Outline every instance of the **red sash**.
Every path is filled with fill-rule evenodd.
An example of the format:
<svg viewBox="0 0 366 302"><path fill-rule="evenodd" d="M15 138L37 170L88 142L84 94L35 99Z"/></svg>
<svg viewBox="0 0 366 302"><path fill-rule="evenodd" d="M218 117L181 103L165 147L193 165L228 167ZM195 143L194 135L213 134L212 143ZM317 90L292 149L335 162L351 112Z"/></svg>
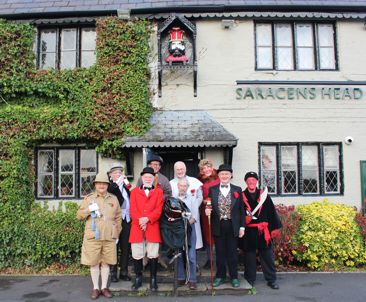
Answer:
<svg viewBox="0 0 366 302"><path fill-rule="evenodd" d="M268 227L268 222L263 222L250 224L250 223L252 220L252 218L248 215L246 215L246 225L247 227L256 228L254 227L258 228L259 235L260 234L264 233L264 238L266 242L267 246L270 242L271 238L270 233ZM251 212L251 208L249 204L248 200L246 196L243 191L243 200L247 208L247 210L250 214ZM264 191L260 190L260 194L258 200L257 198L257 202L259 202L261 196L263 192ZM260 215L263 205L259 208L257 217L258 216Z"/></svg>
<svg viewBox="0 0 366 302"><path fill-rule="evenodd" d="M270 242L271 238L270 233L268 227L268 222L262 222L255 224L250 224L246 226L251 227L257 227L258 229L259 234L265 233L264 234L264 238L266 242L267 246Z"/></svg>
<svg viewBox="0 0 366 302"><path fill-rule="evenodd" d="M247 210L250 214L252 210L249 204L248 200L246 196L243 191L242 196L243 194L243 200L247 208ZM247 225L251 222L252 218L250 216L246 215L246 225ZM258 203L263 192L263 190L260 190L260 192L259 196L257 200ZM257 217L258 216L259 216L261 212L263 205L259 208L258 213Z"/></svg>

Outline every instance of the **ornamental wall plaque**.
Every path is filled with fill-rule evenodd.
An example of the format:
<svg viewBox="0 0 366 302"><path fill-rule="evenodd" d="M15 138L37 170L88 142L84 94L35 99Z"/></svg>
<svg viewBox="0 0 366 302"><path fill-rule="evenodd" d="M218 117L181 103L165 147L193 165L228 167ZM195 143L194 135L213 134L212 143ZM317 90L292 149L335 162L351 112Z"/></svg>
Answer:
<svg viewBox="0 0 366 302"><path fill-rule="evenodd" d="M197 97L197 70L196 47L195 41L196 39L196 29L195 25L183 16L174 14L169 16L166 20L159 25L158 36L158 94L160 98L162 95L162 84L163 70L168 69L183 70L193 70L193 82L194 96Z"/></svg>

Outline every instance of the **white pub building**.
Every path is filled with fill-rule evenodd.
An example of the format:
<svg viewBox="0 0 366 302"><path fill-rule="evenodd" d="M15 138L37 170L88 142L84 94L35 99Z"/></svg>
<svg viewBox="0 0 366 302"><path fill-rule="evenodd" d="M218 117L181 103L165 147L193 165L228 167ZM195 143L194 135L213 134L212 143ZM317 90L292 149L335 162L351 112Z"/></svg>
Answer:
<svg viewBox="0 0 366 302"><path fill-rule="evenodd" d="M29 5L38 1L16 1L25 5L19 11L8 1L0 6L0 17L15 19L33 19L61 28L67 25L67 20L105 15L117 15L121 18L139 18L151 20L155 29L151 37L151 101L156 109L151 119L152 127L143 137L126 137L123 146L127 155L125 164L128 174L136 180L151 153L159 154L164 160L163 173L172 179L174 162L178 160L186 161L189 175L197 176L199 159L206 158L212 159L216 167L223 162L232 164L234 172L233 183L245 187L243 177L247 171L257 171L260 176L260 186L267 186L276 203L297 204L328 199L332 202L340 202L362 209L366 202L366 1L341 0L323 1L280 0L274 1L123 1L39 1L37 7ZM102 158L93 151L84 152L84 158L75 158L82 155L84 150L43 145L34 153L40 164L46 155L53 162L62 160L96 166L93 172L107 170L115 160ZM73 188L73 196L65 195L58 189L46 192L42 188L42 170L36 166L38 180L36 198L54 200L66 198L81 199L83 194L79 187L83 172L80 164L69 186ZM44 3L48 4L43 11L39 9ZM60 172L54 171L54 177L58 178ZM58 7L60 2L69 3ZM66 19L63 23L54 20Z"/></svg>

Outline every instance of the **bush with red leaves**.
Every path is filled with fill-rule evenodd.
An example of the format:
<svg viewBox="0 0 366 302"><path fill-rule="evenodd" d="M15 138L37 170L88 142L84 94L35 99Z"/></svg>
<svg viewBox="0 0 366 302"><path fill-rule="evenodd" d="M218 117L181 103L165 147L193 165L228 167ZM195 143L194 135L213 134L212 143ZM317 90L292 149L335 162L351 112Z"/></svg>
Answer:
<svg viewBox="0 0 366 302"><path fill-rule="evenodd" d="M366 243L366 216L365 216L361 213L357 213L355 218L360 228L360 231L363 237L364 242Z"/></svg>
<svg viewBox="0 0 366 302"><path fill-rule="evenodd" d="M295 237L298 230L299 224L301 217L296 211L294 206L287 206L280 204L276 205L276 209L281 221L283 226L280 230L279 236L273 239L273 247L276 260L276 263L288 265L293 263L295 261L295 257L293 256L292 251L295 250L304 249L304 246L300 246L291 240Z"/></svg>

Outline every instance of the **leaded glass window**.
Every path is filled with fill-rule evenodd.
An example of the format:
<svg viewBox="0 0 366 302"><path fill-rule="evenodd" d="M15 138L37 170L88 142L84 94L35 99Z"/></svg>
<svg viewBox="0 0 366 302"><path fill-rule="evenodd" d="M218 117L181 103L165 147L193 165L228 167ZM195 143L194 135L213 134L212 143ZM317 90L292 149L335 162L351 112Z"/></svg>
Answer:
<svg viewBox="0 0 366 302"><path fill-rule="evenodd" d="M37 153L37 198L81 198L94 190L93 182L97 173L97 155L95 149L71 148L51 148L47 149L38 149Z"/></svg>
<svg viewBox="0 0 366 302"><path fill-rule="evenodd" d="M43 69L70 69L78 67L90 67L96 63L96 32L94 27L59 27L55 28L43 28L39 29L38 50L37 56L38 60L38 68Z"/></svg>
<svg viewBox="0 0 366 302"><path fill-rule="evenodd" d="M331 23L299 22L255 22L255 29L256 57L256 70L337 70L337 65L335 24Z"/></svg>
<svg viewBox="0 0 366 302"><path fill-rule="evenodd" d="M260 161L259 163L260 187L267 187L270 194L279 195L296 195L343 194L342 165L341 143L293 143L289 144L283 143L259 143L259 151Z"/></svg>

